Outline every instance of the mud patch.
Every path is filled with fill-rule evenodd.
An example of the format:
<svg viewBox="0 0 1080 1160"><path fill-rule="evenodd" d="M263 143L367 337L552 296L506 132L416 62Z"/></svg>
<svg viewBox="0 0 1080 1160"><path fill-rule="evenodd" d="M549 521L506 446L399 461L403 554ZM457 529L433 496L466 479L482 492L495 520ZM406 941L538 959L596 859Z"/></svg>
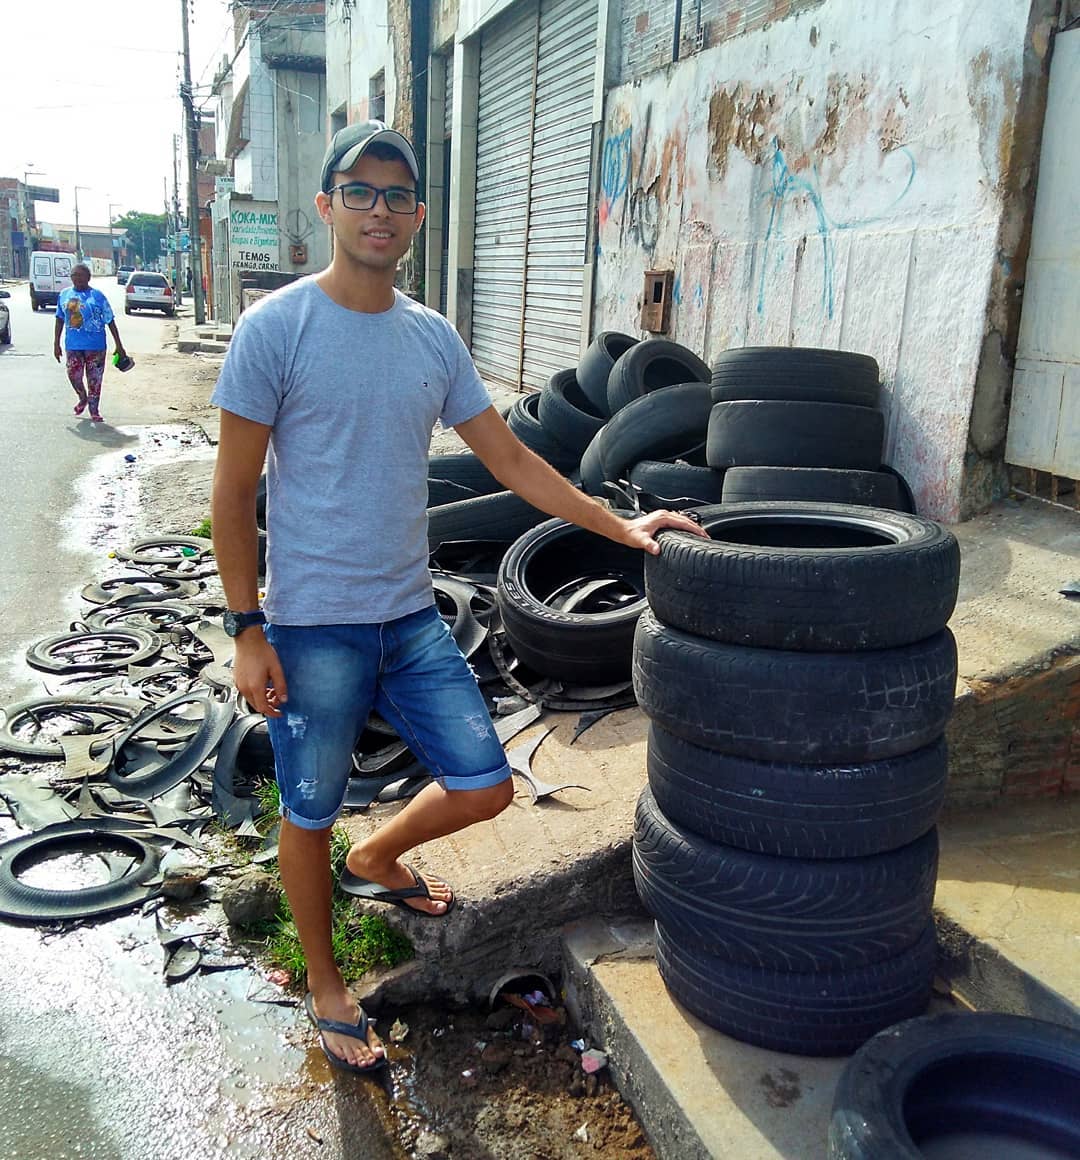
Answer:
<svg viewBox="0 0 1080 1160"><path fill-rule="evenodd" d="M520 1024L509 1020L504 1009L490 1016L471 1010L450 1014L422 1007L401 1014L411 1028L403 1048L392 1048L388 1109L399 1143L411 1154L427 1154L422 1149L444 1145L440 1154L451 1160L478 1160L482 1157L497 1157L501 1160L576 1160L585 1156L599 1160L653 1160L654 1154L632 1113L603 1071L589 1077L583 1074L578 1053L569 1045L573 1033L564 1025L537 1030L523 1040Z"/></svg>

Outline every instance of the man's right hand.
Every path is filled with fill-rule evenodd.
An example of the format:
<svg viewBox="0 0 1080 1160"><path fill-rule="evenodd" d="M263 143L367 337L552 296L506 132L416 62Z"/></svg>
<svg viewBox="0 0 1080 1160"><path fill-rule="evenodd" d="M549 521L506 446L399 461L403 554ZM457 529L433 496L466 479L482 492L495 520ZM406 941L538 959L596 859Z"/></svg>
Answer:
<svg viewBox="0 0 1080 1160"><path fill-rule="evenodd" d="M62 352L60 343L56 342L54 345L54 357L58 363L62 358Z"/></svg>
<svg viewBox="0 0 1080 1160"><path fill-rule="evenodd" d="M243 630L235 640L234 679L237 690L247 701L253 710L268 717L278 717L282 715L281 707L287 700L287 688L281 664L276 652L267 640L261 627L255 626Z"/></svg>

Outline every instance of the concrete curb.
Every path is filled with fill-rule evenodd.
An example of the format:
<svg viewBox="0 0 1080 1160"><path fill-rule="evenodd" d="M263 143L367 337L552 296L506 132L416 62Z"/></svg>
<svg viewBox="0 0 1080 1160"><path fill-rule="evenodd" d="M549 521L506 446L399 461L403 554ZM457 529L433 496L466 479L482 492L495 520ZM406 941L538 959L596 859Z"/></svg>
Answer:
<svg viewBox="0 0 1080 1160"><path fill-rule="evenodd" d="M961 1002L975 1010L986 1010L1027 1016L1060 1024L1080 1030L1080 1009L1071 1001L1010 959L997 948L967 931L947 914L936 910L934 919L937 930L939 959L938 972Z"/></svg>

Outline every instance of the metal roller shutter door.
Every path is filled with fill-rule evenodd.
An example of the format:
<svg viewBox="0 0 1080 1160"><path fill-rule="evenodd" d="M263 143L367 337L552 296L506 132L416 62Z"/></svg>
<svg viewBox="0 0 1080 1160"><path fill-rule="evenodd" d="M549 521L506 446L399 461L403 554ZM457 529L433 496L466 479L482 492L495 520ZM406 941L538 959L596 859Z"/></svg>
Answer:
<svg viewBox="0 0 1080 1160"><path fill-rule="evenodd" d="M454 79L454 57L452 52L445 57L445 84L443 118L444 140L444 183L446 187L443 194L444 211L443 218L443 234L441 258L440 311L446 316L448 299L449 249L449 206L450 150L445 146L450 142L452 135L453 85Z"/></svg>
<svg viewBox="0 0 1080 1160"><path fill-rule="evenodd" d="M576 366L580 353L583 298L583 276L586 254L592 134L593 77L597 61L591 47L596 42L598 15L596 0L546 0L541 4L536 107L534 118L526 277L523 384L539 388L556 371Z"/></svg>
<svg viewBox="0 0 1080 1160"><path fill-rule="evenodd" d="M476 195L471 350L478 370L485 380L517 387L519 383L523 288L528 210L532 111L538 15L535 7L513 8L484 33L481 43L477 137Z"/></svg>

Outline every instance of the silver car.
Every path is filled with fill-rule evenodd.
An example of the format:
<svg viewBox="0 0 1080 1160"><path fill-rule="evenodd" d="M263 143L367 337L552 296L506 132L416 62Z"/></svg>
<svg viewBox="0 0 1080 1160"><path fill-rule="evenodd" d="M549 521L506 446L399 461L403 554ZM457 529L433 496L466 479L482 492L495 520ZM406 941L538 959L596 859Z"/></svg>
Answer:
<svg viewBox="0 0 1080 1160"><path fill-rule="evenodd" d="M6 303L2 300L10 298L10 293L6 290L0 289L0 345L10 344L11 340L10 319L10 313Z"/></svg>
<svg viewBox="0 0 1080 1160"><path fill-rule="evenodd" d="M143 271L138 271L131 274L126 285L124 310L129 316L134 310L149 309L160 310L169 317L175 316L175 302L172 288L166 277L162 273Z"/></svg>

